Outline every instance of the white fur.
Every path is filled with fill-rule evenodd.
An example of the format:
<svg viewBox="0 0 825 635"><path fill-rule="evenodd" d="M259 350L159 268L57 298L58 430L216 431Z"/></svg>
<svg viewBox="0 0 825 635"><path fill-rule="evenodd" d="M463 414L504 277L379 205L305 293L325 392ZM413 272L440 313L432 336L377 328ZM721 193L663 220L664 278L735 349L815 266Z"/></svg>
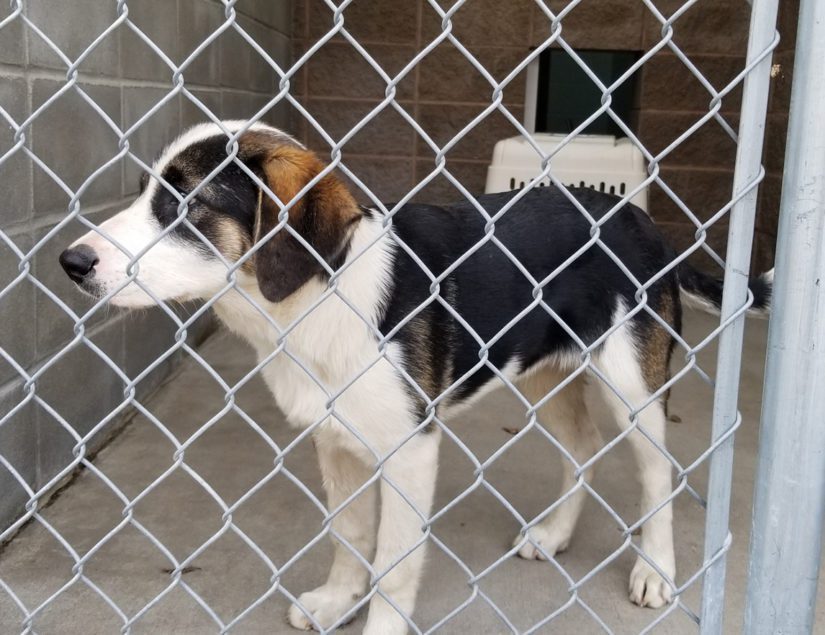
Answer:
<svg viewBox="0 0 825 635"><path fill-rule="evenodd" d="M771 309L773 299L771 296L771 300L764 307L757 309L748 309L747 314L753 317L767 319L770 317ZM774 276L775 269L773 268L764 272L759 277L773 290Z"/></svg>
<svg viewBox="0 0 825 635"><path fill-rule="evenodd" d="M546 559L566 550L587 497L587 490L575 479L575 472L602 447L601 435L590 418L584 397L586 381L585 376L579 376L544 404L537 413L539 423L544 426L572 457L575 463L565 460L563 467L563 480L557 500L567 497L546 517L529 529L527 542L521 532L516 536L513 543L514 547L519 547L518 555L526 559ZM568 375L562 370L545 364L539 370L522 377L519 383L520 390L534 404L540 401ZM583 477L586 484L592 482L594 471L592 467L584 472Z"/></svg>
<svg viewBox="0 0 825 635"><path fill-rule="evenodd" d="M98 228L77 240L73 245L86 244L94 250L99 260L96 266L93 280L101 295L117 293L110 301L117 306L137 307L155 303L153 296L159 300L183 300L207 297L219 291L226 279L227 269L219 260L205 258L198 250L185 248L171 235L162 235L162 227L151 211L151 188L147 190L127 209L104 222ZM128 273L129 263L148 246L149 250L138 259L135 266L137 283L130 280Z"/></svg>
<svg viewBox="0 0 825 635"><path fill-rule="evenodd" d="M609 336L594 363L613 387L599 379L593 379L613 413L616 422L624 431L631 427L630 408L636 409L649 399L650 393L642 375L635 346L629 325L625 323ZM671 581L665 581L643 557L638 557L630 578L630 598L635 604L657 608L672 600L672 583L675 576L675 560L672 524L672 505L668 502L642 526L641 549ZM665 446L665 429L666 423L663 404L657 399L638 413L638 427L630 432L627 438L636 457L642 489L641 514L646 514L669 498L672 490L670 462L648 438L655 440L661 448ZM620 301L612 320L614 325L624 320L628 310Z"/></svg>
<svg viewBox="0 0 825 635"><path fill-rule="evenodd" d="M575 472L602 447L600 434L590 419L585 401L585 394L594 389L600 393L612 412L615 421L623 431L630 427L630 411L648 400L650 393L643 378L634 341L628 325L623 324L608 337L594 360L594 365L613 387L598 377L576 379L546 403L537 413L539 420L571 455L575 463L566 462L559 500L566 497L550 514L527 530L527 540L521 532L513 542L520 556L527 559L546 559L567 548L586 498L586 489L574 477ZM638 557L630 577L630 598L636 604L657 608L671 601L675 566L672 530L672 506L668 502L642 526L641 550L668 577L669 583L642 557ZM643 515L667 500L671 493L671 465L661 451L635 428L627 435L637 461L642 490L641 511ZM522 376L518 386L533 403L540 401L551 389L566 377L565 370L546 363L535 371ZM638 414L638 427L663 447L665 443L665 418L662 403L656 400ZM612 318L612 325L621 324L627 314L627 308L620 302ZM583 473L584 482L589 484L594 476L592 468ZM571 358L566 361L576 366L579 362Z"/></svg>
<svg viewBox="0 0 825 635"><path fill-rule="evenodd" d="M687 306L694 309L708 313L712 315L720 315L720 309L717 307L703 296L690 292L680 287L681 296L683 305Z"/></svg>
<svg viewBox="0 0 825 635"><path fill-rule="evenodd" d="M379 310L388 289L391 248L378 222L364 217L352 235L350 266L338 277L338 293L330 295L301 318L327 291L327 283L314 279L281 303L270 303L261 295L256 278L238 270L237 289L232 289L214 304L217 315L231 328L251 343L262 361L279 346L279 330L291 328L282 351L263 368L262 375L284 413L293 424L302 427L314 425L317 443L332 450L319 452L331 509L348 497L356 486L349 474L370 474L378 462L386 478L380 484L382 504L373 576L379 579L379 593L372 601L367 633L400 633L407 629L405 619L383 598L388 597L409 616L412 612L423 560L423 548L414 549L421 536L421 518L430 514L436 473L438 432L416 436L404 442L415 426L411 396L391 362L401 362L398 345L389 344L386 357L380 357L375 334ZM208 258L171 237L160 237L162 229L149 208L157 185L153 180L134 204L74 243L90 245L99 258L93 279L102 295L117 292L111 303L122 306L147 306L158 300L209 298L226 285L227 266L216 259ZM345 547L339 545L328 584L301 597L290 613L290 622L299 628L330 626L364 591L369 576ZM367 552L374 537L367 518L373 505L367 496L359 513L346 512L337 516L334 525L352 546L360 544ZM222 132L217 125L205 124L189 130L167 147L153 167L159 175L172 157L191 144ZM150 244L151 248L139 259L138 280L151 292L151 296L126 277L128 262ZM225 122L224 126L234 133L244 122ZM287 137L278 131L258 124L252 127ZM352 378L368 368L351 386ZM392 566L407 550L411 553Z"/></svg>
<svg viewBox="0 0 825 635"><path fill-rule="evenodd" d="M335 552L333 563L326 583L314 590L301 594L288 613L289 622L295 627L304 630L316 628L330 629L338 622L350 620L355 615L347 615L358 600L366 593L370 576L368 571L361 563L361 559L368 561L372 558L376 540L376 487L372 484L340 510L332 520L332 529L343 541L334 538ZM351 495L368 481L374 472L365 463L339 447L333 435L321 431L315 435L315 443L330 512L335 512Z"/></svg>
<svg viewBox="0 0 825 635"><path fill-rule="evenodd" d="M428 517L432 504L437 466L438 432L409 437L416 424L412 401L402 378L387 358L379 358L378 341L374 332L389 279L391 252L387 237L374 242L381 232L380 222L364 218L353 234L351 253L360 255L338 279L338 293L357 309L357 313L336 294L330 295L299 321L286 339L285 349L302 363L298 363L282 352L263 368L263 377L288 419L297 426L318 425L315 433L330 510L335 508L372 474L375 463L381 463L384 477L379 484L382 504L373 569L380 593L371 600L366 634L405 633L407 621L384 599L385 595L409 617L412 612L423 562L424 547L416 547L421 537L422 518ZM326 283L311 281L283 303L271 304L262 297L253 278L241 277L240 286L267 316L237 292L230 292L215 305L218 316L230 327L252 343L262 361L278 346L278 334L266 317L286 329L320 298L327 289ZM347 547L339 544L327 584L301 597L289 614L290 623L298 628L327 627L339 620L365 591L368 574ZM336 527L351 545L360 544L366 552L372 540L368 517L372 514L371 496L358 507L336 517ZM398 348L390 344L388 358L400 362ZM330 396L335 396L333 413L327 416ZM369 366L368 370L350 385L351 380ZM351 473L340 472L348 464Z"/></svg>
<svg viewBox="0 0 825 635"><path fill-rule="evenodd" d="M198 124L188 129L165 147L160 156L153 165L153 169L156 173L160 174L170 161L183 150L195 143L219 135L224 135L226 131L233 134L237 132L249 122L242 120L226 120L221 122L221 126L211 122ZM252 131L264 131L302 147L293 137L280 130L260 122L255 122L246 129Z"/></svg>
<svg viewBox="0 0 825 635"><path fill-rule="evenodd" d="M680 287L681 296L683 304L690 307L716 316L720 315L720 309L711 302L702 296L688 291ZM767 319L770 315L771 307L771 303L768 301L767 306L755 309L750 307L746 313L750 317ZM759 277L771 288L773 287L774 275L774 268L762 273Z"/></svg>

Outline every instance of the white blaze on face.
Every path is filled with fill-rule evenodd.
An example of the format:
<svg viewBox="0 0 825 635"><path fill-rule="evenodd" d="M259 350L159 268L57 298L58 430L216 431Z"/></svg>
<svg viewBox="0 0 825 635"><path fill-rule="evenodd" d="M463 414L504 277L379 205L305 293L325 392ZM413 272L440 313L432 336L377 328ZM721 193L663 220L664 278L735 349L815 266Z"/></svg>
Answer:
<svg viewBox="0 0 825 635"><path fill-rule="evenodd" d="M206 256L206 252L195 243L178 239L173 233L163 234L163 228L151 210L151 200L157 184L152 182L144 193L128 208L101 224L96 231L91 231L73 243L72 247L82 244L90 246L98 259L90 285L98 297L118 291L111 299L112 304L127 307L151 306L155 304L154 296L159 300L183 300L208 297L220 290L226 280L227 268L220 260ZM128 274L129 264L140 253L136 267L138 285Z"/></svg>

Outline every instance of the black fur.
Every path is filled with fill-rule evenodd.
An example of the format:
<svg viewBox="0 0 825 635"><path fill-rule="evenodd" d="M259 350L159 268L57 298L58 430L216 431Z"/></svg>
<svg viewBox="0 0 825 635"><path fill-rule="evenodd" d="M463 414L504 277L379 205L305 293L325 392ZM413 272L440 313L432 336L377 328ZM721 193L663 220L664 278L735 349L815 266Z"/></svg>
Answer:
<svg viewBox="0 0 825 635"><path fill-rule="evenodd" d="M250 237L254 228L257 199L257 188L251 178L233 161L227 165L208 182L188 204L187 218L197 230L213 243L216 238L216 221L220 218L234 220ZM227 159L225 135L218 135L186 147L165 168L161 175L164 181L182 197L192 191L222 162ZM178 217L179 198L163 184L158 184L151 202L152 211L162 226L167 227ZM176 237L196 244L207 252L211 253L198 237L182 223L177 225L173 233Z"/></svg>
<svg viewBox="0 0 825 635"><path fill-rule="evenodd" d="M443 207L415 204L405 205L393 218L395 234L408 245L437 277L465 253L473 252L441 285L441 293L483 342L490 342L501 330L532 303L534 286L499 247L489 242L477 250L473 247L484 238L485 220L468 201ZM496 222L494 235L537 281L541 281L590 240L591 225L557 188L543 188L530 192ZM591 246L542 288L542 298L587 346L609 329L620 298L629 309L637 305L635 285L597 244ZM601 239L639 281L646 282L676 256L645 213L629 203L601 227ZM542 306L533 307L489 348L489 361L500 370L512 359L520 360L520 372L555 353L579 353L580 348L566 331ZM481 346L472 333L435 300L427 306L425 318L435 324L432 346L442 353L442 363L450 362L453 370L446 385L470 372L454 395L458 399L467 398L493 377L493 371L480 363ZM380 329L385 334L431 295L429 279L403 249L397 249L392 277L395 282ZM571 189L571 193L598 220L620 199L588 189ZM671 273L648 291L648 305L657 313L662 307L662 294L677 295L676 273ZM478 196L479 203L492 216L517 192ZM402 329L397 337L407 355L417 355L422 343L413 341L414 329ZM641 315L633 320L638 334L653 327L653 318Z"/></svg>
<svg viewBox="0 0 825 635"><path fill-rule="evenodd" d="M187 219L210 243L216 244L218 221L229 219L236 222L250 244L254 237L259 188L249 175L233 161L227 164L205 184L188 204ZM169 188L160 183L152 198L151 207L161 226L167 227L178 218L180 201L227 159L225 135L217 135L186 147L165 167L161 176ZM281 301L314 276L327 277L325 269L314 255L284 229L258 250L256 270L264 297L271 301ZM312 190L305 196L306 211L295 224L290 220L291 227L300 235L308 240L333 270L343 264L348 244L340 244L334 237L324 236L325 240L313 240L317 221ZM274 201L264 194L260 233L265 236L276 225L279 210ZM175 227L173 236L195 244L209 257L215 254L184 222ZM259 156L242 154L238 157L263 182L267 181ZM148 178L141 179L141 190L145 189Z"/></svg>
<svg viewBox="0 0 825 635"><path fill-rule="evenodd" d="M541 288L542 301L565 323L564 327L541 305L533 307L535 286L503 250L507 250L536 281L542 281L591 240L591 224L558 188L548 187L530 191L496 222L493 235L505 249L485 239L485 219L469 201L445 206L408 203L393 217L393 234L410 248L436 278L466 254L467 258L438 284L438 298L433 297L431 277L400 246L395 249L391 275L392 285L378 329L385 334L405 323L394 336L410 365L413 359L432 399L459 379L449 401L459 401L472 395L494 376L488 364L500 369L515 359L520 373L553 355L580 355L579 340L587 347L609 330L620 300L629 310L637 306L636 286L599 245L591 245ZM645 283L677 257L644 211L627 203L601 226L600 238L638 281ZM252 240L258 199L258 186L236 165L230 162L203 188L189 205L188 220L211 241L218 222L230 218ZM722 283L683 263L648 289L647 304L678 332L681 324L679 285L720 306ZM258 263L275 283L273 289L262 289L266 298L279 302L312 276L325 277L324 269L297 241L287 236L268 247L277 252L270 264ZM164 171L163 178L182 195L190 191L226 159L226 137L218 135L185 148ZM585 188L570 188L574 197L598 221L621 200L617 197ZM152 210L164 227L177 219L179 200L162 185L153 194ZM646 342L660 326L644 310L634 317L630 326L637 341ZM495 215L517 192L484 195L476 198L489 215ZM333 270L345 262L347 245L319 245L319 251ZM771 286L760 279L751 280L756 309L768 306ZM303 224L313 224L312 193L308 193ZM202 242L181 224L174 233L183 240ZM252 157L241 157L258 176L264 176ZM669 358L672 340L665 346ZM378 214L364 208L364 215Z"/></svg>
<svg viewBox="0 0 825 635"><path fill-rule="evenodd" d="M694 268L684 260L678 267L679 284L687 291L703 298L712 304L717 310L721 309L723 289L723 280L714 278ZM770 307L772 292L772 285L761 277L754 277L749 280L748 285L754 297L750 310L764 310Z"/></svg>

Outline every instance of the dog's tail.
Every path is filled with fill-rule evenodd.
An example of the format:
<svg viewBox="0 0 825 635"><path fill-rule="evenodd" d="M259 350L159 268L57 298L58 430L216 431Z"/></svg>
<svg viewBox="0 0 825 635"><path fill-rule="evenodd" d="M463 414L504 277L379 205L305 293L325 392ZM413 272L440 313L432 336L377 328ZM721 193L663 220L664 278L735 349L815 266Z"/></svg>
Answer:
<svg viewBox="0 0 825 635"><path fill-rule="evenodd" d="M723 286L723 281L708 275L696 269L684 260L677 268L680 287L686 304L713 314L718 315L721 309ZM756 317L767 317L770 312L774 270L772 269L762 274L749 279L748 285L754 297L753 303L747 311L748 315Z"/></svg>

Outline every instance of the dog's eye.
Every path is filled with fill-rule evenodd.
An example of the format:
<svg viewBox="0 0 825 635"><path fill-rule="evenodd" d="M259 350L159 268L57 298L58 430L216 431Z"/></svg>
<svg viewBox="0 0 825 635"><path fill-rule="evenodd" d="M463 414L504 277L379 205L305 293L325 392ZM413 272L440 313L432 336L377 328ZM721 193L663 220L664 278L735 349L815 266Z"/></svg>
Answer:
<svg viewBox="0 0 825 635"><path fill-rule="evenodd" d="M155 201L155 214L164 226L172 222L180 215L178 210L181 204L181 200L190 194L181 188L175 186L173 191L165 187L159 191ZM190 210L193 204L192 199L187 203Z"/></svg>
<svg viewBox="0 0 825 635"><path fill-rule="evenodd" d="M176 192L166 191L165 201L166 205L177 209L181 203L181 199L185 199L189 192L175 186L174 191ZM191 201L188 202L191 204Z"/></svg>
<svg viewBox="0 0 825 635"><path fill-rule="evenodd" d="M184 198L188 196L189 192L182 188L177 186L174 186L173 188L175 192L180 198ZM170 196L174 199L177 200L177 198L170 192L169 191Z"/></svg>

